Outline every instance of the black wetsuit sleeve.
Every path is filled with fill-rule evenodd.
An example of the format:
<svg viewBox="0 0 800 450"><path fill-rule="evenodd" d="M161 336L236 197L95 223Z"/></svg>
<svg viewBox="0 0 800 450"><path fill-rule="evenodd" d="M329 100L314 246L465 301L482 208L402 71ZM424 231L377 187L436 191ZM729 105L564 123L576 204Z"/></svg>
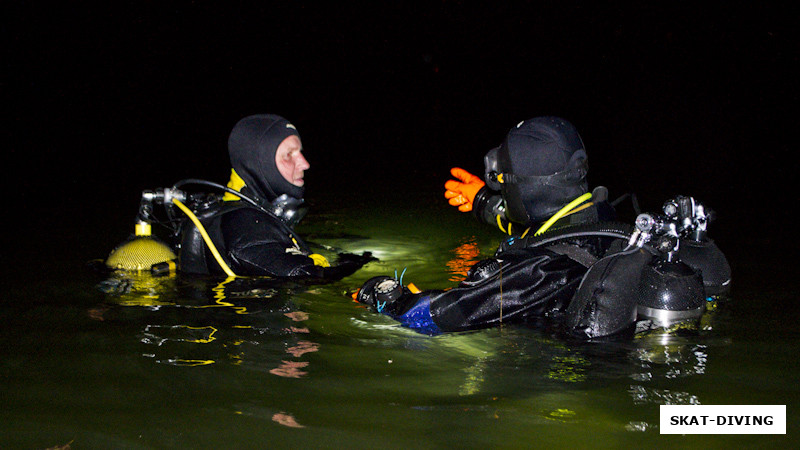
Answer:
<svg viewBox="0 0 800 450"><path fill-rule="evenodd" d="M339 279L353 273L369 260L355 255L351 258L340 256L338 264L331 267L317 266L309 256L310 252L306 244L296 236L276 218L267 215L262 212L248 208L243 208L224 215L220 228L227 248L227 255L232 264L231 268L237 275L287 277L304 277L328 279Z"/></svg>
<svg viewBox="0 0 800 450"><path fill-rule="evenodd" d="M290 276L318 278L329 280L338 280L352 274L362 267L366 263L375 259L368 254L362 255L340 254L336 264L332 266L328 267L313 265L305 265L296 267L290 274Z"/></svg>
<svg viewBox="0 0 800 450"><path fill-rule="evenodd" d="M398 298L381 300L374 292L377 285L384 277L370 279L362 288L356 300L372 305L380 312L398 320L405 326L425 332L435 329L439 331L462 331L484 328L503 323L522 323L548 321L557 324L579 285L587 269L569 258L543 249L523 249L507 253L502 261L495 260L495 265L488 265L486 271L475 272L455 288L444 290L428 290L413 294L406 288Z"/></svg>
<svg viewBox="0 0 800 450"><path fill-rule="evenodd" d="M430 310L434 321L443 331L458 331L483 328L503 323L533 322L554 319L562 314L577 289L586 268L564 256L544 250L531 251L526 249L508 257L500 271L479 282L472 283L467 281L452 289L432 294L430 300Z"/></svg>
<svg viewBox="0 0 800 450"><path fill-rule="evenodd" d="M243 208L224 215L221 224L222 236L226 245L227 255L232 264L231 270L240 275L262 276L264 275L281 277L290 276L297 267L314 264L312 259L305 255L301 244L292 238L291 234L280 225L276 219L256 210L248 208Z"/></svg>

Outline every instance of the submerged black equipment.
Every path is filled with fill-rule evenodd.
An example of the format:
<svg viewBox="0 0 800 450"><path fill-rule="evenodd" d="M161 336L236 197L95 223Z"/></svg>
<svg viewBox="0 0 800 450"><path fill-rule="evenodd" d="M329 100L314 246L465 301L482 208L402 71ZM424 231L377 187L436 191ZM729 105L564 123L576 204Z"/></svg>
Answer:
<svg viewBox="0 0 800 450"><path fill-rule="evenodd" d="M583 142L575 127L566 120L556 117L539 117L521 122L510 131L500 147L490 150L484 158L486 183L490 189L501 192L505 202L507 218L514 222L524 224L546 220L569 202L588 191L586 176L588 169L588 159Z"/></svg>

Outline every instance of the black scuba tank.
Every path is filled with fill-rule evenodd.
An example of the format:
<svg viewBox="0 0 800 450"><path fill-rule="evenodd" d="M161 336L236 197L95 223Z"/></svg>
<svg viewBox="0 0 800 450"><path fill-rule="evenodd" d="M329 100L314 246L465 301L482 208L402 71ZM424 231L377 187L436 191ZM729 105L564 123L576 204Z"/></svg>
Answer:
<svg viewBox="0 0 800 450"><path fill-rule="evenodd" d="M705 295L702 277L699 272L680 260L670 260L662 258L655 258L643 267L639 288L639 298L637 306L638 318L649 319L662 326L668 326L679 321L699 318L705 310Z"/></svg>

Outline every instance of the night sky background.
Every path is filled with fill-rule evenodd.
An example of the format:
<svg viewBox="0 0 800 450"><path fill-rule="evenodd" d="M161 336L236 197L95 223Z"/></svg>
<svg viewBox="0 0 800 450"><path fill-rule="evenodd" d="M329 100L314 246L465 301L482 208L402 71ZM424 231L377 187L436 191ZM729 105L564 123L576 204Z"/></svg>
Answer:
<svg viewBox="0 0 800 450"><path fill-rule="evenodd" d="M412 190L441 198L449 168L457 165L480 174L483 156L520 120L541 115L559 115L573 122L582 134L590 159L589 184L609 186L611 197L637 191L645 207L656 206L674 194L692 194L719 212L720 219L713 229L726 248L743 245L780 249L779 254L795 256L797 223L792 218L797 202L798 56L800 52L797 7L779 7L769 2L728 2L723 8L680 2L608 6L603 2L483 2L480 8L469 2L162 2L152 1L48 4L14 1L3 3L3 94L6 104L4 169L10 210L22 213L21 220L7 221L4 240L32 241L30 234L52 233L54 223L77 222L88 235L110 232L92 218L118 215L127 224L135 213L140 192L190 177L226 182L230 171L225 142L232 125L247 114L270 112L286 116L299 128L312 169L307 173L307 197L313 201L314 191L333 189L355 200L365 191L399 195Z"/></svg>

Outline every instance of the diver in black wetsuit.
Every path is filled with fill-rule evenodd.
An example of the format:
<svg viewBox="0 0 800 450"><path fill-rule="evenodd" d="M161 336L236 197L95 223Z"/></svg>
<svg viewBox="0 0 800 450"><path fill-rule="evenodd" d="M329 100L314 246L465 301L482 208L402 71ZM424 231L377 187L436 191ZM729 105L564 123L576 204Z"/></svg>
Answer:
<svg viewBox="0 0 800 450"><path fill-rule="evenodd" d="M355 298L415 330L430 334L484 328L503 323L533 323L554 328L580 338L599 338L631 330L639 317L660 325L700 317L708 297L726 292L730 282L730 269L722 253L705 234L710 212L690 197L679 197L666 203L663 215L640 215L634 227L613 222L615 212L607 200L607 190L600 186L589 193L586 180L587 156L582 141L573 124L556 117L540 117L521 122L509 132L502 145L486 153L484 180L456 167L451 172L458 180L447 181L445 197L463 212L472 211L479 220L494 224L511 236L502 242L493 258L477 262L470 270L466 279L453 289L421 291L392 277L375 277L365 282Z"/></svg>
<svg viewBox="0 0 800 450"><path fill-rule="evenodd" d="M246 117L237 123L230 134L228 144L232 170L228 187L202 180L181 180L170 188L143 192L134 238L115 249L106 261L106 266L113 269L140 270L147 269L159 273L176 268L184 273L238 276L263 276L335 280L350 275L374 258L367 252L361 255L339 253L336 265L331 265L323 255L312 253L308 246L293 230L294 225L302 219L306 211L303 201L304 172L310 167L302 152L302 144L295 126L280 116L263 114ZM151 235L151 222L160 222L172 230L172 249ZM186 185L212 186L219 193L185 191ZM163 205L169 220L157 220L153 205Z"/></svg>
<svg viewBox="0 0 800 450"><path fill-rule="evenodd" d="M302 145L296 128L284 118L275 115L262 114L247 117L239 121L232 130L228 143L232 172L228 187L255 201L255 205L241 200L238 196L228 192L222 200L198 209L197 214L225 262L236 275L338 279L351 274L373 258L368 254L361 255L341 254L337 265L331 266L322 255L314 254L292 228L305 214L303 203L304 171L310 167L302 152ZM198 229L192 222L186 221L181 233L179 256L181 271L193 273L223 273L222 266L215 261L209 248Z"/></svg>

